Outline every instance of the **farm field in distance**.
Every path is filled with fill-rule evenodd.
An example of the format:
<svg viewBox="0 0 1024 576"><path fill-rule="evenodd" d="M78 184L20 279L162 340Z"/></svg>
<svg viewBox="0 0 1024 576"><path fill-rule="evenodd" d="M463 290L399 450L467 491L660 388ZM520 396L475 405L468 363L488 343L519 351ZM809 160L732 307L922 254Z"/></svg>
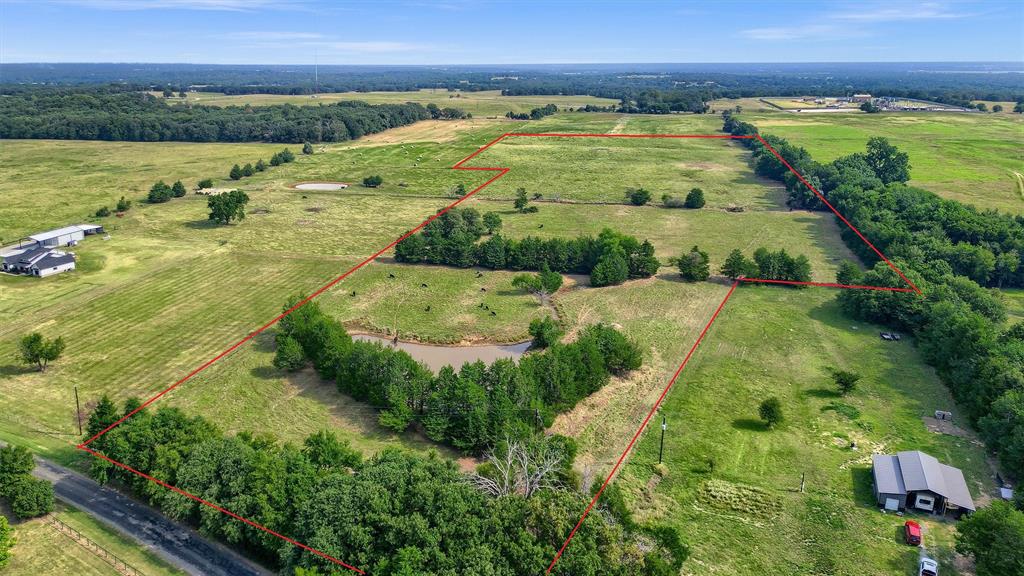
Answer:
<svg viewBox="0 0 1024 576"><path fill-rule="evenodd" d="M351 142L317 145L315 154L236 182L225 179L232 164L266 159L285 145L180 144L60 141L4 141L0 147L0 223L13 237L66 224L95 221L104 225L111 238L89 237L76 248L78 271L43 280L0 275L0 377L0 439L20 441L58 461L83 466L90 460L74 450L74 386L90 409L99 396L148 398L280 312L288 297L310 293L451 202L456 185L473 189L494 173L453 171L451 165L505 132L720 133L719 116L561 113L533 122L484 121L477 117L554 103L579 106L587 97L490 97L485 93L463 93L455 104L474 114L474 120L422 122ZM873 451L920 449L962 468L976 497L994 490L985 452L969 438L930 433L921 418L940 408L957 410L948 392L908 340L891 344L878 339L879 327L845 319L830 290L745 286L737 290L660 410L668 420L664 477L655 473L659 427L649 427L616 479L640 523L667 523L679 528L692 550L682 574L834 573L879 575L911 570L918 552L899 543L896 517L879 513L871 498L867 459ZM696 244L709 253L714 274L734 247L749 255L760 245L809 257L815 281L832 282L839 263L853 258L828 214L787 210L781 185L753 175L747 149L727 140L576 139L511 137L475 157L468 166L509 167L510 172L461 206L500 213L507 238L596 236L605 227L652 241L663 266L655 277L604 288L591 288L585 278L570 277L552 302L568 335L599 320L619 327L644 349L645 368L610 384L555 421L550 431L575 437L581 446L575 469L586 479L602 480L728 290L724 279L684 284L668 261ZM506 343L528 340L528 321L551 313L537 298L512 287L513 272L398 264L389 252L318 298L319 306L350 328L431 344ZM1020 150L1012 150L1019 119L975 116L855 115L802 117L750 110L742 118L824 159L861 150L869 137L882 134L909 153L915 183L949 197L1018 213L1008 173L1021 164ZM289 375L273 367L274 343L271 329L159 401L215 420L225 431L268 431L290 442L327 427L368 455L390 446L460 458L414 430L398 435L378 425L376 409L338 393L309 368ZM251 197L243 222L221 227L207 221L207 197L191 194L194 183L209 176L217 187L239 187ZM18 337L35 329L68 342L64 356L43 375L14 364ZM953 523L927 521L930 550L953 572ZM765 431L757 420L757 404L768 394L784 399L787 421L780 430ZM144 204L145 191L157 179L185 181L190 193L165 204ZM862 386L848 398L832 394L828 370L832 366L862 371ZM661 194L684 196L694 186L703 188L708 203L701 211L660 207ZM202 104L263 104L307 97L222 97L188 94ZM136 202L123 218L92 218L92 212L124 195ZM534 215L514 212L511 200L519 187L542 195ZM294 183L339 180L353 185L342 191L295 190ZM624 191L636 185L653 192L651 206L630 206ZM53 547L35 527L26 537L42 550ZM380 174L385 182L379 189L358 186L363 177ZM1011 316L1022 317L1019 294L1011 295ZM375 104L404 93L369 93ZM415 96L424 103L443 93L423 91ZM797 492L801 472L807 474L807 493ZM970 140L949 126L971 127ZM953 163L961 155L978 162Z"/></svg>
<svg viewBox="0 0 1024 576"><path fill-rule="evenodd" d="M418 102L424 105L432 103L442 108L453 107L462 109L476 117L502 117L509 111L520 113L550 104L555 104L561 108L580 107L588 105L603 106L617 105L619 100L582 95L576 96L503 96L498 90L476 91L455 91L424 89L416 91L327 92L313 95L286 95L264 94L227 95L221 93L199 92L187 92L187 102L215 106L254 106L276 104L312 105L329 104L341 101L359 100L372 104L389 104L410 102ZM168 99L171 103L182 100L176 97Z"/></svg>

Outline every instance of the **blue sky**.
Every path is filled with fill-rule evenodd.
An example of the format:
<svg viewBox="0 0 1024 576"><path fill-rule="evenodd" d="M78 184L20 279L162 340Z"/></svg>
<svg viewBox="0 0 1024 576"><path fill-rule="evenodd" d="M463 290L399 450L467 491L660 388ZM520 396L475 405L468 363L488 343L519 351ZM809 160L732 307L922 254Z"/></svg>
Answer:
<svg viewBox="0 0 1024 576"><path fill-rule="evenodd" d="M358 2L299 0L0 0L0 62L169 62L233 64L278 64L311 63L314 52L323 64L500 64L523 63L912 61L1024 61L1024 2L917 2L893 0L882 2L750 2L728 1L678 2L610 2L552 1L545 2L395 1Z"/></svg>

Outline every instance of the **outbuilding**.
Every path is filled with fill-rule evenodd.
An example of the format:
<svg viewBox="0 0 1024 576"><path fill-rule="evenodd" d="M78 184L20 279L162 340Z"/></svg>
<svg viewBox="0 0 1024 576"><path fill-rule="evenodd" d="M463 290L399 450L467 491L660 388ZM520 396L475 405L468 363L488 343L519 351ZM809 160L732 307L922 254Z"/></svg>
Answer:
<svg viewBox="0 0 1024 576"><path fill-rule="evenodd" d="M905 451L892 455L872 455L873 493L879 506L886 510L899 511L910 509L940 515L949 514L956 517L976 510L961 470L938 462L934 457L919 451Z"/></svg>
<svg viewBox="0 0 1024 576"><path fill-rule="evenodd" d="M48 248L63 246L72 246L83 239L87 235L97 234L103 232L103 226L92 224L80 224L61 228L28 236L27 239L31 242L23 242L22 246L50 247Z"/></svg>

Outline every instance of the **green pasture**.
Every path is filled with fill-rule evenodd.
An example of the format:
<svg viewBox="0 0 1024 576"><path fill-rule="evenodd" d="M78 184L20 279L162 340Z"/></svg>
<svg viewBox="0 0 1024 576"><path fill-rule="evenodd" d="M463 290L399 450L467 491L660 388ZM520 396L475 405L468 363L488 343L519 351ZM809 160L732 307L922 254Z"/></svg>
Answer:
<svg viewBox="0 0 1024 576"><path fill-rule="evenodd" d="M737 290L666 399L656 420L667 417L664 478L655 472L661 427L653 423L642 437L617 481L641 523L676 525L693 548L685 574L877 574L910 573L917 559L917 549L905 546L897 536L903 519L880 513L870 494L870 454L919 448L963 470L975 498L994 490L983 449L970 439L930 433L920 418L955 406L948 392L922 361L910 342L891 343L879 340L877 327L848 320L838 310L833 291L748 287ZM926 544L950 569L952 524L926 519ZM651 331L651 337L639 330L635 334L679 362L695 336L675 340ZM786 421L777 429L767 430L758 419L757 405L770 395L781 398ZM856 390L844 398L836 393L828 371L833 368L855 370L864 376ZM623 442L600 434L600 424L593 425L596 443ZM801 475L806 475L806 493L799 493Z"/></svg>
<svg viewBox="0 0 1024 576"><path fill-rule="evenodd" d="M816 160L825 161L856 152L863 152L868 138L881 135L910 155L911 183L948 198L974 205L981 209L992 208L1015 214L1024 213L1024 119L1019 115L948 113L913 113L838 115L819 114L806 116L792 114L756 112L742 115L744 120L757 126L762 133L785 137L794 145L806 148Z"/></svg>
<svg viewBox="0 0 1024 576"><path fill-rule="evenodd" d="M534 96L504 96L497 90L471 92L425 89L417 91L336 92L314 95L279 95L269 94L225 95L220 93L198 92L187 92L187 102L215 106L254 106L278 104L315 105L357 100L373 104L392 104L415 102L425 105L432 103L442 108L447 107L459 108L478 117L501 117L507 112L528 112L534 108L554 104L563 109L591 105L601 106L618 105L620 100L587 96L538 95ZM182 100L176 97L167 100L171 104Z"/></svg>

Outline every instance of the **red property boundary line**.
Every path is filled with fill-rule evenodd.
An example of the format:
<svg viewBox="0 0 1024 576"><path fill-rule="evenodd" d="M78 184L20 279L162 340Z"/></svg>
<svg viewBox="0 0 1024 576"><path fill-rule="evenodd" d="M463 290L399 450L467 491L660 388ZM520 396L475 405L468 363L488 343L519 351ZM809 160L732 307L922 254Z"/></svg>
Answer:
<svg viewBox="0 0 1024 576"><path fill-rule="evenodd" d="M923 294L910 280L847 220L800 174L772 147L759 134L742 136L709 134L600 134L578 133L503 133L451 167L455 170L498 172L494 176L351 268L323 285L311 294L236 342L139 406L76 447L94 456L202 504L359 574L366 574L362 570L203 499L90 449L88 445L159 399L230 354L299 308L325 292L399 243L508 173L512 169L505 167L485 167L463 166L469 161L504 139L512 137L604 138L686 139L724 139L731 140L756 139L770 151L844 223L882 259L910 288L811 282L802 282L748 278L741 278L734 281L725 297L707 323L614 466L547 568L545 575L550 573L591 511L685 367L740 282L874 290Z"/></svg>

